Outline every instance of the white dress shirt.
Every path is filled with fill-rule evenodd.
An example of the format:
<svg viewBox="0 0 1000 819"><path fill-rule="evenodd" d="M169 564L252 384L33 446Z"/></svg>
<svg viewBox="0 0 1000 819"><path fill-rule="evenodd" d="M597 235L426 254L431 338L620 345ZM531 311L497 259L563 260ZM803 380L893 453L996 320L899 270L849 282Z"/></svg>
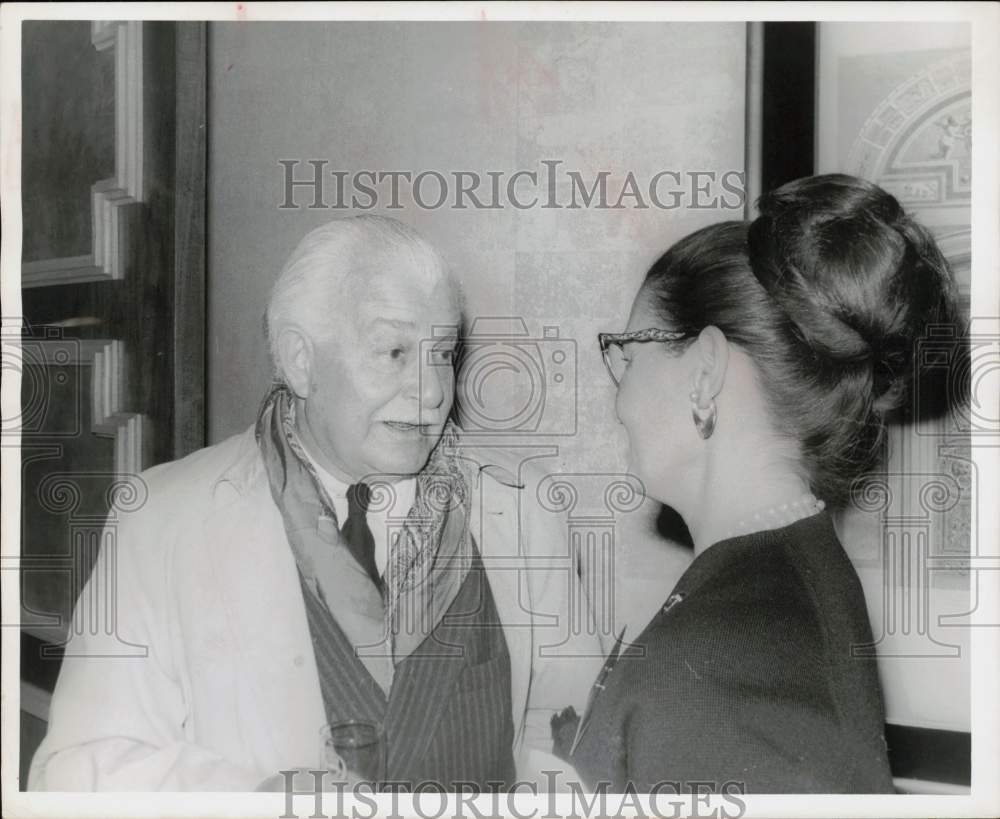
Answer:
<svg viewBox="0 0 1000 819"><path fill-rule="evenodd" d="M374 538L375 548L375 561L380 575L384 575L388 562L390 546L390 526L394 533L398 531L400 523L409 511L415 498L416 478L412 477L398 481L392 485L395 495L394 502L386 509L370 509L365 516ZM350 485L343 482L318 465L315 459L310 455L311 460L319 478L334 505L338 524L342 528L348 517L349 505L346 495Z"/></svg>

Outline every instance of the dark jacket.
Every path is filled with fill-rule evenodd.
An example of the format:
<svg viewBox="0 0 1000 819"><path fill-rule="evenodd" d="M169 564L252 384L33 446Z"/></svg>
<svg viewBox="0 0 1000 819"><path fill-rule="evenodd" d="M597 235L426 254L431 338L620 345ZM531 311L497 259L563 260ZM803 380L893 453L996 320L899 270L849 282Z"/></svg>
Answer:
<svg viewBox="0 0 1000 819"><path fill-rule="evenodd" d="M571 761L592 788L605 781L617 792L630 782L641 793L660 785L662 792L690 792L709 783L715 791L742 790L748 793L893 792L884 738L884 711L874 658L855 656L851 649L873 642L860 582L835 533L829 515L821 513L784 528L721 541L699 555L681 578L667 602L636 641L625 649L594 702Z"/></svg>

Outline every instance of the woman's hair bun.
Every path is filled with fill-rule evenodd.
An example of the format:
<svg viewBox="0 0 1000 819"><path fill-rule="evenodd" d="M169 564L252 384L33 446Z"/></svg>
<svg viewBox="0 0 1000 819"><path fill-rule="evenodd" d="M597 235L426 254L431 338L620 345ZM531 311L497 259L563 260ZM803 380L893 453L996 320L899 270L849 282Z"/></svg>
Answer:
<svg viewBox="0 0 1000 819"><path fill-rule="evenodd" d="M879 412L889 411L907 403L914 370L914 353L929 324L956 322L954 283L947 264L927 230L908 217L894 197L870 182L843 174L798 179L760 197L759 214L748 229L748 252L752 273L790 323L793 334L814 358L819 370L836 380L849 368L867 373L872 405Z"/></svg>
<svg viewBox="0 0 1000 819"><path fill-rule="evenodd" d="M694 338L706 326L715 326L752 359L776 429L796 442L812 490L833 507L850 503L854 482L872 469L884 454L887 420L936 417L968 402L970 373L968 336L960 316L954 277L929 232L907 216L894 197L865 180L839 175L806 178L789 183L759 199L760 216L751 223L714 223L672 245L649 269L644 288L664 325ZM948 338L947 361L941 361L942 338ZM929 339L925 355L921 339Z"/></svg>

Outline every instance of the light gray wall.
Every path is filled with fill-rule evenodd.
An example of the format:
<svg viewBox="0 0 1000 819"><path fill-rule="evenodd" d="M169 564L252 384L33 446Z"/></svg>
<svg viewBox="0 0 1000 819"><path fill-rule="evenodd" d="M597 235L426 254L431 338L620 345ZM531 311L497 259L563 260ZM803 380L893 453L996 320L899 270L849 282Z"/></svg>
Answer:
<svg viewBox="0 0 1000 819"><path fill-rule="evenodd" d="M585 173L612 170L609 190L617 191L627 170L646 180L658 170L740 170L743 162L744 27L739 24L340 23L296 24L246 24L211 25L209 434L212 443L249 425L269 375L258 319L274 276L297 241L310 229L346 211L280 210L284 178L278 159L330 159L329 169L513 171L539 169L541 159L559 159ZM612 463L607 388L592 334L623 325L633 293L649 261L685 232L740 212L715 209L529 210L422 210L411 207L387 213L417 226L444 251L465 284L471 314L523 315L533 333L551 324L579 343L580 380L591 400L585 401L587 438L568 447L578 454L597 445ZM298 191L298 202L311 202L308 192Z"/></svg>
<svg viewBox="0 0 1000 819"><path fill-rule="evenodd" d="M608 189L618 193L628 170L644 181L660 170L725 172L743 169L745 28L742 24L610 23L394 23L210 24L209 435L213 443L250 425L270 375L259 319L273 278L297 241L310 229L345 211L279 210L284 191L279 159L329 159L328 170L478 171L541 170L540 160L554 158L587 175L611 170ZM556 423L569 423L577 411L578 434L549 441L560 448L553 469L621 471L624 439L612 414L613 391L600 360L594 333L623 328L633 295L648 265L673 241L706 223L742 216L740 210L634 209L423 210L412 207L379 211L415 225L446 254L466 289L470 315L520 315L536 337L547 324L577 345L579 400L551 407ZM670 589L670 554L649 535L648 520L639 514L615 565L627 605L655 608ZM644 625L647 613L623 611L618 619Z"/></svg>

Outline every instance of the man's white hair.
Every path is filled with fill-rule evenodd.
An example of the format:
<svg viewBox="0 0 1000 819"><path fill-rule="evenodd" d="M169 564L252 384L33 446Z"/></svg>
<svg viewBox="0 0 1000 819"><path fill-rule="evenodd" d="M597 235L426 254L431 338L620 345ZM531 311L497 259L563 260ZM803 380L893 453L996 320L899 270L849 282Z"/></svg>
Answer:
<svg viewBox="0 0 1000 819"><path fill-rule="evenodd" d="M413 261L412 270L431 286L442 278L448 281L457 302L461 307L461 292L440 253L415 230L393 218L365 214L335 220L311 231L299 243L283 267L272 289L264 318L264 326L275 376L283 378L277 342L283 330L291 326L301 329L316 344L330 340L339 319L337 314L345 315L366 283L350 281L357 268L356 260L364 254L390 249L404 252Z"/></svg>

